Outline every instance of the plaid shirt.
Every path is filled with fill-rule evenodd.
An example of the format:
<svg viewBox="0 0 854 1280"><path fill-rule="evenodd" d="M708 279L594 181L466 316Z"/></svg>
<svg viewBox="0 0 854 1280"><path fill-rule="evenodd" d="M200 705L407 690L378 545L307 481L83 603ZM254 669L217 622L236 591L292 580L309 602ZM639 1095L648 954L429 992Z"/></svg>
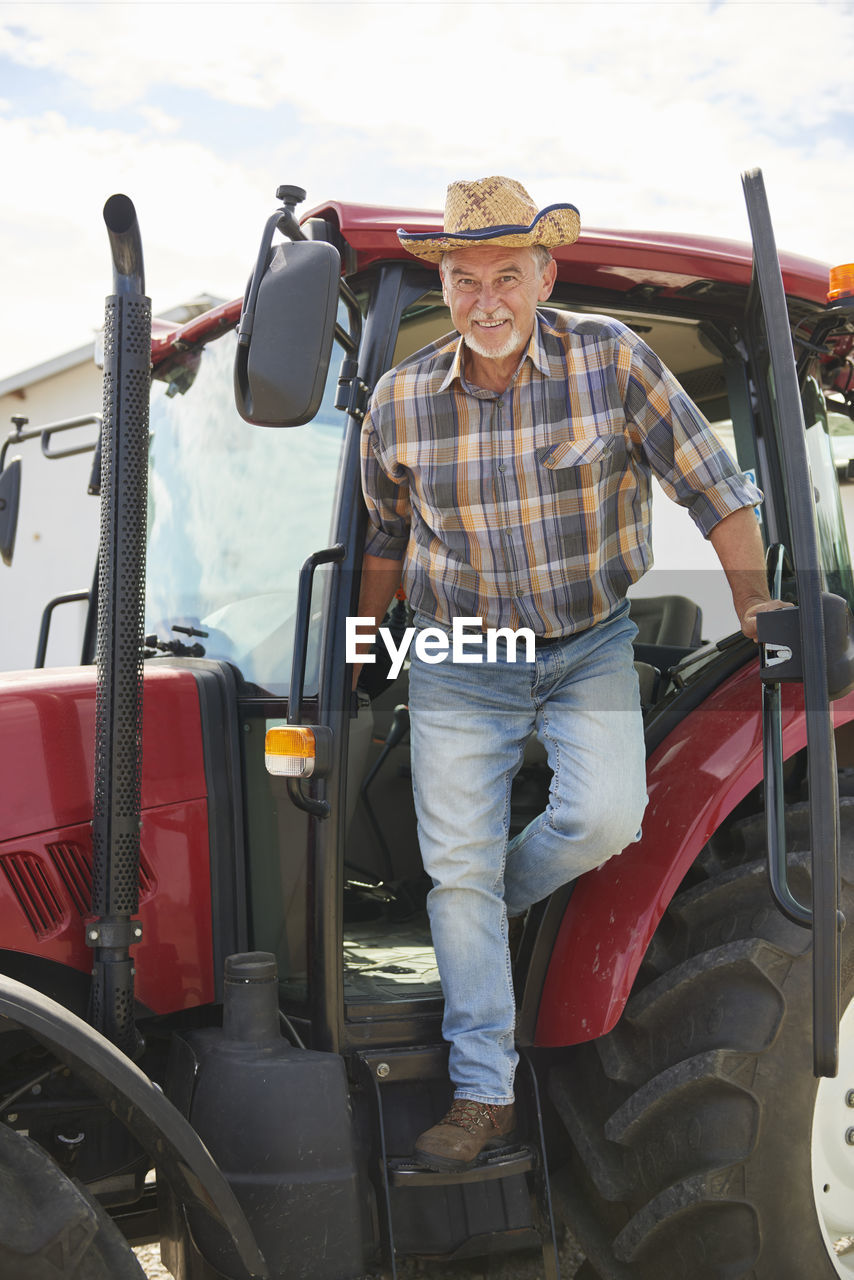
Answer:
<svg viewBox="0 0 854 1280"><path fill-rule="evenodd" d="M705 537L726 514L761 501L762 495L740 472L682 388L649 347L624 324L604 316L586 316L540 310L530 343L510 386L501 394L469 385L465 379L460 336L452 333L420 351L379 380L362 431L363 487L371 524L365 550L376 557L405 558L403 581L413 608L447 627L455 616L480 617L486 627L526 626L542 636L568 635L606 618L650 565L651 472L671 497L686 507Z"/></svg>

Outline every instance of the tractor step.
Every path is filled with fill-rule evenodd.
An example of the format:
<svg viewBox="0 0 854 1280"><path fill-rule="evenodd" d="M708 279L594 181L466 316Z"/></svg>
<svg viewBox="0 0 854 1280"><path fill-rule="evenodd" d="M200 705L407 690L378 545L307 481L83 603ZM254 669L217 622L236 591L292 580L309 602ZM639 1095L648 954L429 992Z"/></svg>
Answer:
<svg viewBox="0 0 854 1280"><path fill-rule="evenodd" d="M368 1050L358 1054L358 1075L375 1101L375 1183L384 1231L383 1259L392 1280L397 1280L397 1258L414 1257L448 1260L496 1251L541 1245L544 1280L559 1280L559 1266L545 1153L542 1117L536 1074L523 1049L517 1096L520 1129L526 1140L486 1150L470 1169L437 1172L422 1167L410 1154L418 1135L446 1110L450 1100L446 1049L440 1045L412 1049Z"/></svg>
<svg viewBox="0 0 854 1280"><path fill-rule="evenodd" d="M387 1162L389 1185L395 1187L451 1186L467 1183L479 1183L528 1173L535 1168L536 1155L533 1147L523 1146L494 1148L481 1156L471 1168L453 1171L435 1171L427 1169L412 1160L392 1158Z"/></svg>

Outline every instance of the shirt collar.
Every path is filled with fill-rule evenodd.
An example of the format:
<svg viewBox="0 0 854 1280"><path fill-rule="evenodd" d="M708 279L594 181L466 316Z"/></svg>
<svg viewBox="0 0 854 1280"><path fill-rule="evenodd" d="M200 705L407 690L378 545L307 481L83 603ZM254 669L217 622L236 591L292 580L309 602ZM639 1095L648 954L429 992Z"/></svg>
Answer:
<svg viewBox="0 0 854 1280"><path fill-rule="evenodd" d="M542 329L546 321L537 311L535 325L527 348L519 364L520 369L524 363L525 359L530 358L533 364L544 377L552 376L551 364L543 342ZM446 391L455 379L460 379L461 385L465 385L463 362L463 353L464 341L461 335L457 341L452 362L438 390Z"/></svg>
<svg viewBox="0 0 854 1280"><path fill-rule="evenodd" d="M452 361L446 374L442 382L439 387L439 391L444 391L448 389L453 381L458 378L462 381L463 370L462 361L463 338L461 334L457 341Z"/></svg>
<svg viewBox="0 0 854 1280"><path fill-rule="evenodd" d="M544 316L538 311L536 315L536 321L527 352L535 366L544 377L552 376L553 372L543 339L543 331L547 322Z"/></svg>

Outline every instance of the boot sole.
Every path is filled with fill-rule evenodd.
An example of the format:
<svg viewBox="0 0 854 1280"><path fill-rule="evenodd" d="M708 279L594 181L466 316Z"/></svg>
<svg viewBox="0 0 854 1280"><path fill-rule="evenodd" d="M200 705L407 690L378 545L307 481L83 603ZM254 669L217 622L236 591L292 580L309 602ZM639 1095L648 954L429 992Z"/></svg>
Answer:
<svg viewBox="0 0 854 1280"><path fill-rule="evenodd" d="M413 1154L413 1158L427 1169L436 1172L462 1172L474 1169L482 1156L495 1149L513 1144L515 1137L515 1130L505 1135L498 1136L486 1143L479 1153L471 1161L456 1160L451 1157L445 1157L423 1152L416 1147Z"/></svg>

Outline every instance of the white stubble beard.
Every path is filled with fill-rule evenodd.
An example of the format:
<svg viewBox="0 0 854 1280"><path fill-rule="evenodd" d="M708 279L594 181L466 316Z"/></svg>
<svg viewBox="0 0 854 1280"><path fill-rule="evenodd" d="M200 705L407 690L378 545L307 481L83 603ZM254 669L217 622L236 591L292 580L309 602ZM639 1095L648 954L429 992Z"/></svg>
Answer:
<svg viewBox="0 0 854 1280"><path fill-rule="evenodd" d="M471 350L483 358L499 360L508 357L518 350L522 343L521 336L516 327L512 314L508 312L490 316L483 312L472 312L468 318L469 328L464 335L464 342ZM511 324L511 330L505 342L499 347L489 348L482 344L476 334L472 332L472 324L476 321L498 320L507 319Z"/></svg>

